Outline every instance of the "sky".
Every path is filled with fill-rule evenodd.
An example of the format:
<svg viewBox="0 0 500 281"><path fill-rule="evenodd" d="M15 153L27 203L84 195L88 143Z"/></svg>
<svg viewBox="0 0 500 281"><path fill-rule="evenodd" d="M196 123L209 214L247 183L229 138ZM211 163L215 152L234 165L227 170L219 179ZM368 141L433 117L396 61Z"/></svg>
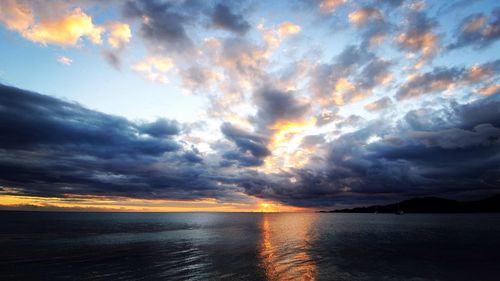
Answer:
<svg viewBox="0 0 500 281"><path fill-rule="evenodd" d="M435 196L461 200L472 200L500 193L500 18L500 6L497 1L310 0L280 1L185 1L4 0L0 7L0 209L64 211L314 211L393 202L419 196Z"/></svg>

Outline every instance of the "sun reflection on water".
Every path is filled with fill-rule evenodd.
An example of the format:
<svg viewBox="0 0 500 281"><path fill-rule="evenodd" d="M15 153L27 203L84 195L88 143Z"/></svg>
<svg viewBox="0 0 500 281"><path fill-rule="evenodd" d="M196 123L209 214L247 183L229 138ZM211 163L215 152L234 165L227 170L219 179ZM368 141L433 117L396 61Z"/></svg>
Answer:
<svg viewBox="0 0 500 281"><path fill-rule="evenodd" d="M316 272L316 265L311 256L310 249L310 244L314 237L311 231L315 218L314 216L294 216L293 214L276 216L272 214L263 214L261 223L262 237L260 248L261 265L268 280L315 280Z"/></svg>

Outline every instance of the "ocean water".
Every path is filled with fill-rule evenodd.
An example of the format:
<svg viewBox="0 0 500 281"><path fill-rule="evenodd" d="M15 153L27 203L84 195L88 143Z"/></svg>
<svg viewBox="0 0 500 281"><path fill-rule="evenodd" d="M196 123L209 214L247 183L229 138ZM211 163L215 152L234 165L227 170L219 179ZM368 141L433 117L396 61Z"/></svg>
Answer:
<svg viewBox="0 0 500 281"><path fill-rule="evenodd" d="M409 214L402 216L387 214L273 213L56 213L0 212L0 280L454 280L500 280L500 214Z"/></svg>

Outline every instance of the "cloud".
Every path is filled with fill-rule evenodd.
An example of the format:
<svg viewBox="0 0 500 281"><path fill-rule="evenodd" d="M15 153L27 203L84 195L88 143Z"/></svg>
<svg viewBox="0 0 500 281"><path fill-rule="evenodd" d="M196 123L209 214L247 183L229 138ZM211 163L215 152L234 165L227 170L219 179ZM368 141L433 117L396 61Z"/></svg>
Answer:
<svg viewBox="0 0 500 281"><path fill-rule="evenodd" d="M34 21L34 17L31 9L15 0L6 0L2 2L2 9L0 9L0 22L6 25L9 29L21 32L28 29L33 22Z"/></svg>
<svg viewBox="0 0 500 281"><path fill-rule="evenodd" d="M144 74L145 78L151 81L158 82L163 84L167 84L169 80L168 79L167 74L174 66L173 62L170 58L161 56L147 56L141 61L134 64L131 68L136 71Z"/></svg>
<svg viewBox="0 0 500 281"><path fill-rule="evenodd" d="M273 158L276 151L269 148L275 135L265 130L261 133L240 128L225 122L220 129L227 140L234 144L234 149L222 144L214 158L208 158L193 147L186 148L176 140L182 133L180 123L162 118L152 122L132 122L126 119L93 111L76 104L6 86L0 86L0 106L0 184L13 188L22 195L61 197L71 194L178 199L217 198L221 200L236 200L235 194L242 192L248 195L298 206L330 206L341 203L378 200L387 193L393 196L407 196L473 193L481 194L498 190L497 183L500 173L500 100L496 94L463 104L452 102L440 109L422 108L414 110L399 120L381 118L360 122L360 117L353 115L342 121L344 126L356 126L353 131L339 135L332 139L319 135L305 135L299 139L302 148L323 152L308 154L314 162L285 170L262 171L254 169L266 166L269 157ZM307 107L288 93L265 88L261 90L258 113L253 117L257 124L272 124L279 120L297 120L304 117ZM287 112L280 112L279 104L285 106Z"/></svg>
<svg viewBox="0 0 500 281"><path fill-rule="evenodd" d="M320 5L320 10L325 13L330 13L337 9L339 7L343 5L346 1L344 0L321 0Z"/></svg>
<svg viewBox="0 0 500 281"><path fill-rule="evenodd" d="M29 195L45 197L65 197L70 195L123 196L130 198L159 198L180 199L217 198L221 200L235 200L237 189L217 182L216 178L224 178L223 174L215 174L213 167L203 165L203 156L194 148L186 149L178 142L173 139L180 134L178 122L162 119L147 123L136 123L123 118L101 113L87 109L77 104L7 86L0 85L0 92L0 168L0 185L14 189L18 195Z"/></svg>
<svg viewBox="0 0 500 281"><path fill-rule="evenodd" d="M72 59L65 56L58 56L57 59L56 59L58 63L69 66L73 61Z"/></svg>
<svg viewBox="0 0 500 281"><path fill-rule="evenodd" d="M192 47L193 43L187 34L185 26L193 19L190 16L186 15L172 3L151 0L145 1L128 1L124 7L124 13L127 17L140 20L140 34L148 43L149 48L158 52L167 51L182 52L186 51Z"/></svg>
<svg viewBox="0 0 500 281"><path fill-rule="evenodd" d="M270 155L270 151L266 148L267 139L263 136L256 134L247 132L241 129L237 128L229 123L224 123L221 127L221 131L224 135L227 138L236 144L238 148L241 152L245 153L249 152L253 156L257 158L262 158Z"/></svg>
<svg viewBox="0 0 500 281"><path fill-rule="evenodd" d="M394 28L385 18L383 11L376 7L366 6L360 8L349 13L348 17L350 22L357 28L358 28L362 31L361 35L362 41L361 45L364 48L374 47L382 44L390 32Z"/></svg>
<svg viewBox="0 0 500 281"><path fill-rule="evenodd" d="M341 120L342 118L338 113L338 109L337 107L334 111L328 110L323 111L319 114L316 117L316 126L322 126L330 123L333 122Z"/></svg>
<svg viewBox="0 0 500 281"><path fill-rule="evenodd" d="M491 85L480 88L478 91L481 95L487 96L500 93L500 84L494 84L496 85Z"/></svg>
<svg viewBox="0 0 500 281"><path fill-rule="evenodd" d="M128 24L117 22L112 22L107 24L109 35L107 40L110 45L115 49L119 49L123 48L123 46L129 42L132 36L130 28Z"/></svg>
<svg viewBox="0 0 500 281"><path fill-rule="evenodd" d="M153 137L162 138L171 136L176 135L180 133L180 125L177 121L173 120L169 120L162 118L155 120L157 121L142 124L140 127L141 132L145 133Z"/></svg>
<svg viewBox="0 0 500 281"><path fill-rule="evenodd" d="M25 38L31 41L45 45L52 44L66 46L77 45L81 38L86 38L94 44L101 44L102 40L101 36L104 31L103 27L94 24L91 17L84 12L80 8L76 8L71 11L64 14L51 17L35 17L35 11L33 7L17 1L8 0L5 4L5 8L0 13L0 21L4 23L8 28L18 32Z"/></svg>
<svg viewBox="0 0 500 281"><path fill-rule="evenodd" d="M210 68L197 65L191 65L188 69L184 69L179 72L182 82L183 88L187 89L192 92L202 91L206 91L212 87L216 83L223 79L223 75L218 72L214 71Z"/></svg>
<svg viewBox="0 0 500 281"><path fill-rule="evenodd" d="M312 168L305 167L293 170L285 174L276 174L252 179L248 178L241 179L241 184L248 194L300 206L329 206L339 203L347 203L376 200L388 194L392 196L407 197L426 195L443 195L452 193L459 197L474 194L488 194L498 191L497 181L500 177L500 127L498 122L500 115L498 98L489 97L466 104L451 103L446 109L430 110L426 109L426 115L422 117L427 121L417 131L403 119L392 122L383 118L372 120L353 132L344 134L326 144L329 153L323 166ZM293 183L288 180L291 176L296 179Z"/></svg>
<svg viewBox="0 0 500 281"><path fill-rule="evenodd" d="M68 15L60 19L51 21L41 22L31 27L30 29L23 32L23 36L32 41L44 44L72 45L76 45L81 37L85 37L95 44L102 44L101 34L104 32L104 27L96 26L92 23L92 18L86 14L81 9L77 8Z"/></svg>
<svg viewBox="0 0 500 281"><path fill-rule="evenodd" d="M283 22L279 27L278 32L281 37L283 37L296 34L300 32L301 31L301 27L298 25L291 22Z"/></svg>
<svg viewBox="0 0 500 281"><path fill-rule="evenodd" d="M255 103L258 107L258 111L255 120L261 128L270 128L280 122L292 122L301 120L306 112L311 108L307 101L301 100L294 96L295 92L291 91L285 92L274 89L271 87L263 87L254 94Z"/></svg>
<svg viewBox="0 0 500 281"><path fill-rule="evenodd" d="M424 12L417 9L411 9L411 10L406 20L405 28L396 38L396 42L400 49L408 52L413 55L420 55L421 61L417 63L416 68L421 67L425 61L432 59L439 51L439 35L433 30L438 26L438 22L434 19L428 17Z"/></svg>
<svg viewBox="0 0 500 281"><path fill-rule="evenodd" d="M364 107L367 111L371 111L373 112L383 110L393 105L393 104L390 98L388 97L384 97L382 98L377 100L371 103L366 104Z"/></svg>
<svg viewBox="0 0 500 281"><path fill-rule="evenodd" d="M392 62L388 60L383 60L362 46L347 46L342 52L333 59L331 64L321 64L317 65L313 72L310 85L313 92L318 99L320 103L326 106L331 105L335 105L339 106L362 100L371 95L374 89L387 83L391 78L390 69Z"/></svg>
<svg viewBox="0 0 500 281"><path fill-rule="evenodd" d="M212 15L212 22L215 27L227 30L233 32L237 34L244 35L250 28L250 24L245 20L243 16L233 13L228 6L219 3L216 6Z"/></svg>
<svg viewBox="0 0 500 281"><path fill-rule="evenodd" d="M116 69L120 69L122 64L122 61L120 57L119 53L112 50L104 50L103 49L102 54L104 58L110 65Z"/></svg>
<svg viewBox="0 0 500 281"><path fill-rule="evenodd" d="M355 127L359 125L364 119L360 116L352 114L346 118L342 120L336 124L337 128L348 127Z"/></svg>
<svg viewBox="0 0 500 281"><path fill-rule="evenodd" d="M384 18L383 14L379 9L371 7L363 7L363 8L356 10L348 14L349 21L353 24L358 25L363 25L369 23L370 21L374 21L381 20Z"/></svg>
<svg viewBox="0 0 500 281"><path fill-rule="evenodd" d="M456 41L447 46L450 49L455 49L469 46L473 46L477 48L484 48L490 45L500 38L500 8L495 8L492 12L489 19L485 14L481 13L473 14L467 17L461 22L460 26L456 32Z"/></svg>
<svg viewBox="0 0 500 281"><path fill-rule="evenodd" d="M425 94L439 92L445 92L460 86L468 86L483 82L488 78L496 74L500 68L500 61L497 60L480 65L476 65L469 68L461 67L448 68L444 67L435 67L432 71L421 74L417 74L409 78L409 80L402 84L396 93L396 99L401 100L416 97Z"/></svg>
<svg viewBox="0 0 500 281"><path fill-rule="evenodd" d="M382 4L388 4L392 7L398 7L402 5L405 0L378 0L376 1Z"/></svg>

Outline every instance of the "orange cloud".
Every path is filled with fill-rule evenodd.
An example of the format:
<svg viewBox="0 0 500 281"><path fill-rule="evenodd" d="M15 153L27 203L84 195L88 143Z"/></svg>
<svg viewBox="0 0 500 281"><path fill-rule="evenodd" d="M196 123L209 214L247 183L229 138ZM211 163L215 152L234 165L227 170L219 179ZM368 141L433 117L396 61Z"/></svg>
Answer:
<svg viewBox="0 0 500 281"><path fill-rule="evenodd" d="M350 13L348 17L350 22L356 25L361 25L365 24L368 20L373 19L383 19L383 15L381 11L377 9L371 8L363 8Z"/></svg>
<svg viewBox="0 0 500 281"><path fill-rule="evenodd" d="M107 25L107 26L109 30L108 43L114 48L122 48L125 44L129 42L132 36L130 28L128 24L126 24L118 22L112 22Z"/></svg>
<svg viewBox="0 0 500 281"><path fill-rule="evenodd" d="M320 4L320 10L325 13L328 13L332 12L337 8L342 5L347 1L343 0L322 0Z"/></svg>
<svg viewBox="0 0 500 281"><path fill-rule="evenodd" d="M480 16L482 17L478 17L468 22L467 23L464 27L463 25L463 31L468 33L477 31L482 28L485 25L486 21L486 17L484 16Z"/></svg>
<svg viewBox="0 0 500 281"><path fill-rule="evenodd" d="M68 46L77 44L81 38L86 38L95 44L102 44L101 34L104 32L104 28L93 24L92 18L79 8L76 8L70 12L55 18L40 17L32 6L13 0L2 1L2 7L0 10L0 21L10 29L18 32L25 38L31 41L45 45L50 44Z"/></svg>
<svg viewBox="0 0 500 281"><path fill-rule="evenodd" d="M1 22L8 27L6 28L17 31L22 31L27 29L32 23L34 18L32 12L28 7L21 4L14 0L5 0L1 2L0 15L0 22Z"/></svg>
<svg viewBox="0 0 500 281"><path fill-rule="evenodd" d="M301 31L301 27L300 26L290 22L285 22L281 24L278 30L279 33L281 37L292 35L299 33Z"/></svg>
<svg viewBox="0 0 500 281"><path fill-rule="evenodd" d="M101 34L104 32L104 28L97 26L92 23L92 18L83 12L80 8L76 8L70 14L58 19L43 21L36 24L32 25L27 29L22 31L21 34L26 38L32 41L46 45L46 44L69 45L76 45L80 39L80 38L85 37L95 44L102 44Z"/></svg>
<svg viewBox="0 0 500 281"><path fill-rule="evenodd" d="M290 22L284 22L276 29L266 29L263 24L258 24L257 29L261 31L263 36L264 41L266 42L269 48L278 48L283 40L287 38L286 37L294 35L300 32L301 28L300 26ZM268 50L266 55L270 56L271 50Z"/></svg>
<svg viewBox="0 0 500 281"><path fill-rule="evenodd" d="M498 93L500 92L500 84L495 84L497 85L492 85L480 88L478 91L481 95L487 96Z"/></svg>

